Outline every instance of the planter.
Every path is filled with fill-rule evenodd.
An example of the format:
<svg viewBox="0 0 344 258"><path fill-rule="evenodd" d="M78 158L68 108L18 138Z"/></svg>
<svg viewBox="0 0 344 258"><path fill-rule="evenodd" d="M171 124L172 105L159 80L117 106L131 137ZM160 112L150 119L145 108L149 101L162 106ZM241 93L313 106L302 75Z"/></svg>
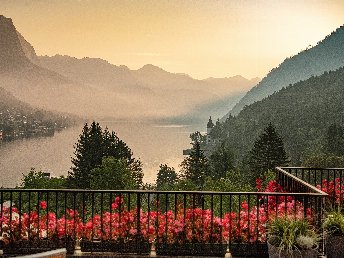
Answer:
<svg viewBox="0 0 344 258"><path fill-rule="evenodd" d="M230 246L230 250L233 257L254 257L265 258L269 257L268 252L268 248L266 243L232 243Z"/></svg>
<svg viewBox="0 0 344 258"><path fill-rule="evenodd" d="M305 250L303 249L297 250L293 250L292 253L287 253L287 251L286 250L282 250L280 251L276 246L272 245L269 242L267 243L268 247L269 258L313 258L317 258L318 254L317 250L318 248L318 246L317 246L313 249L309 249Z"/></svg>
<svg viewBox="0 0 344 258"><path fill-rule="evenodd" d="M166 256L218 256L222 256L224 255L226 250L226 246L225 244L213 243L186 243L178 244L156 243L156 249L157 255Z"/></svg>
<svg viewBox="0 0 344 258"><path fill-rule="evenodd" d="M122 241L89 241L81 240L80 247L81 245L81 251L84 252L104 252L125 253L147 254L148 254L150 249L149 243L141 241L136 241L134 240L126 242Z"/></svg>
<svg viewBox="0 0 344 258"><path fill-rule="evenodd" d="M67 252L67 254L73 254L75 245L75 241L71 239L42 239L38 240L20 240L13 242L10 243L6 245L3 245L3 250L5 254L22 255L32 254L49 251L54 249L65 248L66 248Z"/></svg>
<svg viewBox="0 0 344 258"><path fill-rule="evenodd" d="M175 244L157 243L156 246L157 254L163 256L203 256L220 257L224 257L227 248L227 244L215 243L189 243ZM267 245L262 243L255 243L251 244L245 243L230 243L230 250L233 257L258 257L263 258L268 257Z"/></svg>
<svg viewBox="0 0 344 258"><path fill-rule="evenodd" d="M343 257L344 243L344 236L329 236L326 240L325 252L328 258L341 258Z"/></svg>

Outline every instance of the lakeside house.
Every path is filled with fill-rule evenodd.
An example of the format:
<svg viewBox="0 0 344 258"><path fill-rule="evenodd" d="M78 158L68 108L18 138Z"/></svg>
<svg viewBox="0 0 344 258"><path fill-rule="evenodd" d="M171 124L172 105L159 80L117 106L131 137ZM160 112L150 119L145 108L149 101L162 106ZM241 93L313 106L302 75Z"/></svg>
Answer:
<svg viewBox="0 0 344 258"><path fill-rule="evenodd" d="M210 116L207 124L207 128L205 136L205 142L202 142L201 145L201 149L204 153L204 155L208 157L209 156L211 151L215 146L217 143L217 141L211 137L211 132L215 125L214 124L212 120L212 117ZM183 155L190 155L191 153L191 149L184 149L183 151Z"/></svg>

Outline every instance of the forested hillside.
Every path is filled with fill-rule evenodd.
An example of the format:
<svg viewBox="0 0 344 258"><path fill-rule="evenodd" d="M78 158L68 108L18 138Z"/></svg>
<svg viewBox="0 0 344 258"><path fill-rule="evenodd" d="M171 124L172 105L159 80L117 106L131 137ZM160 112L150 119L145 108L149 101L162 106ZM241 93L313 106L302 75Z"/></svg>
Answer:
<svg viewBox="0 0 344 258"><path fill-rule="evenodd" d="M77 118L66 114L50 112L35 108L15 98L11 93L0 87L0 131L1 135L0 140L13 140L19 138L25 138L35 136L48 136L53 135L55 131L64 128L73 124L77 121Z"/></svg>
<svg viewBox="0 0 344 258"><path fill-rule="evenodd" d="M342 26L333 32L315 46L307 49L290 58L286 58L278 67L271 70L263 80L249 91L235 106L229 113L236 116L245 106L251 104L264 98L283 88L300 81L305 80L313 76L320 75L326 71L335 70L343 66L344 66L344 26Z"/></svg>
<svg viewBox="0 0 344 258"><path fill-rule="evenodd" d="M334 123L341 125L344 123L344 67L332 72L326 72L320 76L313 76L307 80L299 82L276 93L260 101L245 107L237 117L230 116L224 123L217 123L212 132L214 138L228 141L239 158L243 158L252 148L254 141L267 125L270 122L276 126L277 130L283 138L287 152L291 157L293 166L299 164L302 153L306 151L311 151L323 145L324 137L329 126Z"/></svg>

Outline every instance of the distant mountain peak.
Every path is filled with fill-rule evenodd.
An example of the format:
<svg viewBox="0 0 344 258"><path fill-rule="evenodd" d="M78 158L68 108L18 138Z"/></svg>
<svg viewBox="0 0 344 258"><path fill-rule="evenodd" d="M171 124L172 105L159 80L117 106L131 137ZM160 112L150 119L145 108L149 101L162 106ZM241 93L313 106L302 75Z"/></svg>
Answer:
<svg viewBox="0 0 344 258"><path fill-rule="evenodd" d="M3 20L7 22L11 22L12 24L12 19L10 18L8 18L0 14L0 22L4 21Z"/></svg>
<svg viewBox="0 0 344 258"><path fill-rule="evenodd" d="M9 69L18 68L30 64L30 62L27 58L21 45L21 43L15 27L11 19L4 16L0 14L0 67Z"/></svg>
<svg viewBox="0 0 344 258"><path fill-rule="evenodd" d="M166 72L166 71L159 67L152 64L145 64L144 66L137 70L140 71L150 71L148 72L155 71L162 71Z"/></svg>
<svg viewBox="0 0 344 258"><path fill-rule="evenodd" d="M236 115L246 106L261 100L278 91L288 86L307 79L313 76L319 75L327 71L333 71L344 66L344 26L342 25L323 39L318 42L316 46L311 47L304 50L291 57L287 57L278 67L274 68L254 87L241 99L229 113Z"/></svg>

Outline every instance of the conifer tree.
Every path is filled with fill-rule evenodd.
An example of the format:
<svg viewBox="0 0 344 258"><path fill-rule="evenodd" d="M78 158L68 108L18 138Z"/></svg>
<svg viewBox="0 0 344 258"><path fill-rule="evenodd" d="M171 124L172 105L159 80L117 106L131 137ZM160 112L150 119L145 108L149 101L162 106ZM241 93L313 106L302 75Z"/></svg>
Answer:
<svg viewBox="0 0 344 258"><path fill-rule="evenodd" d="M285 166L289 164L289 159L285 151L283 141L276 131L275 127L270 123L269 124L264 130L264 131L255 142L253 148L250 152L249 163L250 168L252 171L260 174L266 171L274 169L277 166Z"/></svg>
<svg viewBox="0 0 344 258"><path fill-rule="evenodd" d="M342 126L335 124L331 124L333 125L330 125L327 131L326 143L325 148L328 153L338 156L343 156L344 154L344 134Z"/></svg>
<svg viewBox="0 0 344 258"><path fill-rule="evenodd" d="M97 166L101 164L103 153L100 147L103 145L102 131L100 125L97 123L93 122L89 128L87 123L84 125L82 133L79 138L78 142L76 144L74 153L75 157L72 157L72 163L73 165L69 173L68 178L68 184L70 188L90 189L90 171Z"/></svg>
<svg viewBox="0 0 344 258"><path fill-rule="evenodd" d="M205 177L210 175L209 174L210 168L209 169L209 164L208 160L204 154L203 150L201 148L201 142L196 139L193 143L192 142L193 147L189 156L185 158L184 159L181 164L181 170L182 176L183 178L191 180L196 185L199 190L203 187L205 181Z"/></svg>
<svg viewBox="0 0 344 258"><path fill-rule="evenodd" d="M225 178L228 171L234 169L234 157L233 153L231 149L226 141L223 141L211 154L209 159L211 167L211 176L214 180L215 179Z"/></svg>
<svg viewBox="0 0 344 258"><path fill-rule="evenodd" d="M90 126L86 123L80 136L75 146L74 157L72 157L72 163L73 165L68 175L68 186L72 188L88 189L91 188L91 170L100 166L104 157L112 157L118 160L123 160L127 165L131 172L131 176L136 183L136 187L139 188L142 184L143 173L142 170L142 165L140 161L133 158L133 154L130 148L121 140L117 136L115 132L109 132L107 128L103 131L99 124L100 123L93 122Z"/></svg>

